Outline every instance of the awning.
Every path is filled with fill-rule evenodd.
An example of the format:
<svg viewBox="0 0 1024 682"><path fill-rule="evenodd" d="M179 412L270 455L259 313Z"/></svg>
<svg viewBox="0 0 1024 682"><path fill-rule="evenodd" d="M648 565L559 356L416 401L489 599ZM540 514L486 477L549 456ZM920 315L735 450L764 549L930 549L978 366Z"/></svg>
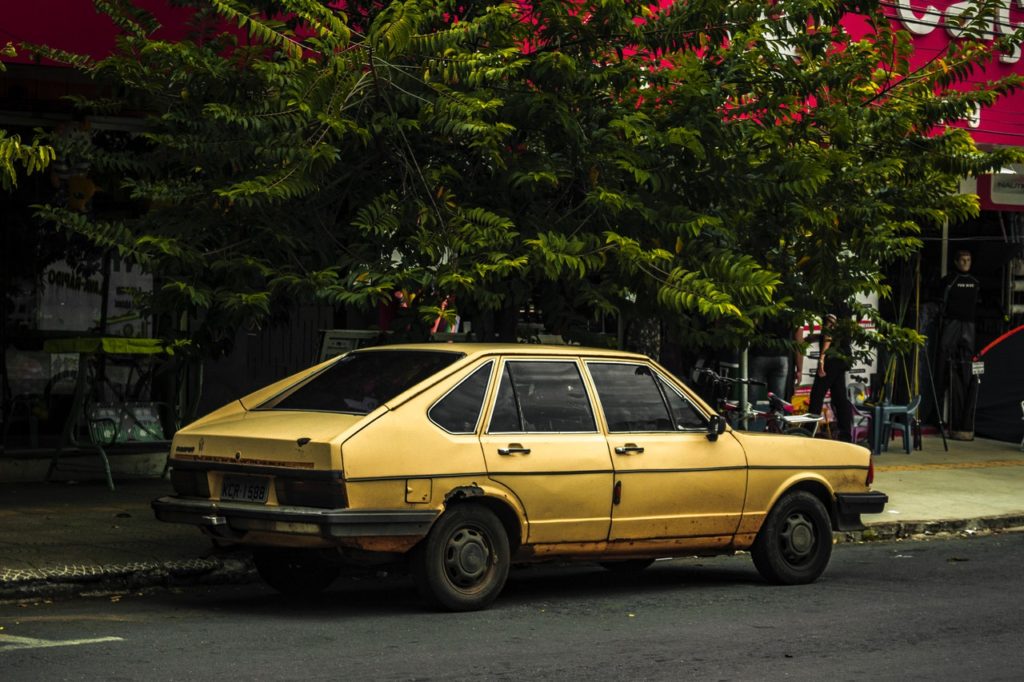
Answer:
<svg viewBox="0 0 1024 682"><path fill-rule="evenodd" d="M160 339L144 338L116 337L76 337L72 338L49 339L44 342L44 351L52 353L96 353L130 355L151 355L165 353L171 354L172 350L166 347Z"/></svg>

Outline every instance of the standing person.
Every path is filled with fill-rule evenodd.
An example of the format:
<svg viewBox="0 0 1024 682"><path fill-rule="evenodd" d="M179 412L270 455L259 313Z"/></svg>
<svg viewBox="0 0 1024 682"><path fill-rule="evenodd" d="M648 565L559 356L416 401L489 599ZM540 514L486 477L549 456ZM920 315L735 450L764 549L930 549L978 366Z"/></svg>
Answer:
<svg viewBox="0 0 1024 682"><path fill-rule="evenodd" d="M790 376L789 365L790 348L789 341L793 336L790 322L783 317L778 317L759 325L758 336L750 346L750 356L747 378L764 382L768 391L785 400Z"/></svg>
<svg viewBox="0 0 1024 682"><path fill-rule="evenodd" d="M974 422L974 407L977 397L977 379L972 373L972 362L975 346L975 313L980 287L980 281L971 274L972 256L970 250L962 249L957 252L954 262L955 271L948 274L940 281L941 291L939 345L936 353L934 379L937 386L937 395L941 404L948 390L950 437L955 440L973 440Z"/></svg>
<svg viewBox="0 0 1024 682"><path fill-rule="evenodd" d="M826 392L830 394L832 408L837 418L840 440L852 443L852 407L848 397L846 375L849 368L850 341L842 336L837 324L836 314L828 313L823 320L819 341L819 356L817 369L812 386L808 409L810 413L821 415Z"/></svg>

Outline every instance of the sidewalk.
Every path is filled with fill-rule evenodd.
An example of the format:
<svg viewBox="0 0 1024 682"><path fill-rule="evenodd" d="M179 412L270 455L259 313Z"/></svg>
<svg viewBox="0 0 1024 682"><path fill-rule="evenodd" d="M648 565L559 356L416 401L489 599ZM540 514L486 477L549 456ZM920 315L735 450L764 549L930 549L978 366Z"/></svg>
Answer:
<svg viewBox="0 0 1024 682"><path fill-rule="evenodd" d="M110 492L102 481L71 483L0 483L0 599L101 594L148 587L246 582L256 579L247 551L218 548L194 527L156 522L149 505L153 498L172 493L170 482L157 478L117 480L117 491ZM890 495L885 513L863 518L868 530L844 535L840 541L902 538L924 533L985 531L1024 526L1024 454L1016 444L980 439L968 442L948 441L949 451L945 453L940 436L925 436L923 450L907 455L893 441L894 448L876 457L875 489Z"/></svg>

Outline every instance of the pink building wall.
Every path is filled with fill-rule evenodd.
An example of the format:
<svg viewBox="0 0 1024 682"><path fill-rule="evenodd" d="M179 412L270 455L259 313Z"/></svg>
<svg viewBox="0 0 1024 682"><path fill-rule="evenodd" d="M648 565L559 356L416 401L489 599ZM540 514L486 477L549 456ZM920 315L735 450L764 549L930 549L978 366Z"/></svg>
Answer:
<svg viewBox="0 0 1024 682"><path fill-rule="evenodd" d="M109 53L114 45L117 29L107 17L97 12L90 0L12 0L5 3L0 18L0 46L10 41L17 47L20 42L42 44L71 52L87 54L98 59ZM168 7L164 0L142 0L139 5L149 8L164 26L155 35L161 38L177 38L184 33L183 22L189 11ZM25 54L12 59L4 58L5 62L34 63L33 59Z"/></svg>
<svg viewBox="0 0 1024 682"><path fill-rule="evenodd" d="M101 57L111 49L117 31L112 23L96 12L89 0L32 0L23 2L7 2L0 20L0 45L11 42L43 43L66 50ZM917 66L937 57L955 37L955 30L948 25L959 7L965 3L954 0L890 0L885 8L895 25L911 32L915 48L912 66ZM996 104L982 110L970 121L951 122L952 125L968 128L977 143L1016 146L1024 146L1024 91L1001 98ZM182 21L188 11L169 9L163 0L142 0L141 4L152 9L165 26L157 33L157 37L174 38L183 34ZM1024 59L1019 52L1002 56L972 77L972 83L981 83L1012 73L1024 74ZM988 28L993 35L1009 32L1024 25L1024 0L1003 0L1003 9ZM851 16L845 25L856 37L866 31L864 21ZM8 61L32 62L26 55Z"/></svg>
<svg viewBox="0 0 1024 682"><path fill-rule="evenodd" d="M957 40L956 15L967 3L956 0L892 0L884 6L895 27L911 32L915 52L910 65L914 68L941 57L951 42ZM994 104L981 110L970 121L958 121L950 124L968 129L977 143L987 145L1024 146L1024 90L1001 98ZM973 87L1014 73L1024 75L1024 58L1018 49L1015 53L1002 54L974 74L965 87ZM987 22L986 33L992 37L1009 34L1024 25L1024 0L1002 0L1002 8L996 17ZM846 25L855 37L864 31L864 23L853 20Z"/></svg>

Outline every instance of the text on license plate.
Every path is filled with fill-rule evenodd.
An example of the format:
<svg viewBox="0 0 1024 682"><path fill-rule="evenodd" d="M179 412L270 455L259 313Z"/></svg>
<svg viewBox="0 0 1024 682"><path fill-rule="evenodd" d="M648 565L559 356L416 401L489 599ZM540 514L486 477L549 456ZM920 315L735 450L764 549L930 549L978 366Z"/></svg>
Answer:
<svg viewBox="0 0 1024 682"><path fill-rule="evenodd" d="M236 476L228 475L223 478L220 500L254 502L265 503L268 498L270 482L270 478L243 476Z"/></svg>

